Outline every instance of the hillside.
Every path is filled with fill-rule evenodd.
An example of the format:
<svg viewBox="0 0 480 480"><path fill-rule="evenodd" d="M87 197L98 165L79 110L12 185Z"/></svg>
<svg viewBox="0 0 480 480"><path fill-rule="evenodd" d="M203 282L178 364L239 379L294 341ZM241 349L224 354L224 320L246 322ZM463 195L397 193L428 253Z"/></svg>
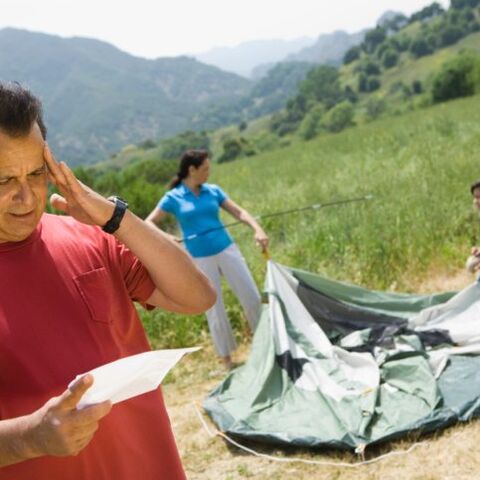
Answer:
<svg viewBox="0 0 480 480"><path fill-rule="evenodd" d="M212 103L225 97L232 98L239 97L249 91L250 83L243 78L200 63L192 58L185 57L148 60L129 55L104 42L81 38L65 38L13 29L2 29L0 33L0 79L4 81L16 80L27 85L42 98L51 135L49 140L60 157L67 158L73 163L89 163L107 157L127 143L138 142L147 138L159 138L171 135L190 127L194 115Z"/></svg>
<svg viewBox="0 0 480 480"><path fill-rule="evenodd" d="M385 288L395 284L395 288L408 289L412 277L421 277L428 269L451 265L460 269L471 244L476 241L478 228L470 214L469 184L480 175L476 154L480 149L480 95L415 111L394 117L387 117L335 134L327 133L309 141L298 141L286 147L281 146L234 162L214 166L212 181L219 182L232 197L256 215L370 193L375 194L375 201L270 220L264 223L272 236L272 250L279 261L312 271L323 271L334 277L354 280L375 288ZM89 180L96 189L109 184L113 190L105 193L117 193L129 199L134 210L145 217L165 190L165 184L175 171L176 162L161 161L154 149L142 154L140 150L130 153L136 160L113 177L111 172ZM241 242L249 245L250 232L239 226L233 233ZM249 247L249 257L253 260L257 254Z"/></svg>

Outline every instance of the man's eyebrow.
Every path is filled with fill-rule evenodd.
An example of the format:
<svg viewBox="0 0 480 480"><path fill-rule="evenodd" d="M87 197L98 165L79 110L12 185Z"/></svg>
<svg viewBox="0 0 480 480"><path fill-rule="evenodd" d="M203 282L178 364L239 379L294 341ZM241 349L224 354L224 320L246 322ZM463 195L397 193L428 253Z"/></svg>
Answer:
<svg viewBox="0 0 480 480"><path fill-rule="evenodd" d="M36 168L29 172L29 174L34 173L41 171L46 171L47 169L47 167L45 163L43 164L39 167Z"/></svg>
<svg viewBox="0 0 480 480"><path fill-rule="evenodd" d="M44 162L44 164L40 166L35 168L26 174L28 175L39 172L40 171L47 171L47 166ZM7 179L14 178L17 176L9 173L4 173L0 172L0 179Z"/></svg>

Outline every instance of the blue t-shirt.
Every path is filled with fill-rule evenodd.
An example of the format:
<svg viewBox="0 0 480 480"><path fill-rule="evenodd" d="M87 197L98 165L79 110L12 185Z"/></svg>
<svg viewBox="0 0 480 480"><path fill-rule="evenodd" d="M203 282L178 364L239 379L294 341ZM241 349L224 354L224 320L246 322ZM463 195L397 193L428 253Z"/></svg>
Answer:
<svg viewBox="0 0 480 480"><path fill-rule="evenodd" d="M193 257L201 257L214 255L222 251L233 243L232 239L219 218L219 209L221 205L228 197L219 186L205 183L201 185L199 196L195 195L185 184L182 183L175 188L166 193L158 203L158 208L175 216L180 225L185 241L186 248Z"/></svg>

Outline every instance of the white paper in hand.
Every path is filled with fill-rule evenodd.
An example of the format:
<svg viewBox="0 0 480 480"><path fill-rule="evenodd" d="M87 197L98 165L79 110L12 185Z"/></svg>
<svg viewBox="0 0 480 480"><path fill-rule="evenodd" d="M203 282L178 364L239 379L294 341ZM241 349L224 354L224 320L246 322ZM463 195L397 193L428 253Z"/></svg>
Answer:
<svg viewBox="0 0 480 480"><path fill-rule="evenodd" d="M79 409L108 400L114 404L138 395L148 392L157 388L171 368L181 359L184 354L196 351L201 347L193 347L191 348L151 351L120 359L79 375L70 383L69 387L79 378L88 373L94 376L94 382L81 399L77 406Z"/></svg>

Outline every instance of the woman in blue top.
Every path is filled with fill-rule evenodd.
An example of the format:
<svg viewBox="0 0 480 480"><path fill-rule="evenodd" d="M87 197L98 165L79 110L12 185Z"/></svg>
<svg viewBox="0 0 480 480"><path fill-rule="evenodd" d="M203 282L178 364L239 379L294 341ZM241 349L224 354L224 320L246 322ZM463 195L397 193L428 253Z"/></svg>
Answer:
<svg viewBox="0 0 480 480"><path fill-rule="evenodd" d="M264 250L268 247L268 236L257 222L247 211L231 200L219 186L206 183L209 175L210 163L207 152L203 150L187 150L181 159L178 173L170 185L170 189L162 198L146 220L154 224L159 223L168 214L174 215L180 225L187 249L201 269L210 279L216 288L217 296L217 303L206 313L209 327L216 350L228 368L232 366L231 354L236 345L230 323L227 317L221 291L221 275L226 278L240 302L244 310L251 329L255 330L258 319L261 302L260 295L244 259L219 217L220 207L253 229L256 243Z"/></svg>

